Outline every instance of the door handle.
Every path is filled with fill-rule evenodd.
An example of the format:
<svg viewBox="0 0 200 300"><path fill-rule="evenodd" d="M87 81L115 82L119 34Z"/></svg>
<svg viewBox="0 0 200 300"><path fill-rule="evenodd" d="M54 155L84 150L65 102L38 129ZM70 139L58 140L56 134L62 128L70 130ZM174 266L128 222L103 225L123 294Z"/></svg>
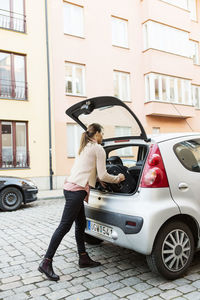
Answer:
<svg viewBox="0 0 200 300"><path fill-rule="evenodd" d="M184 191L188 190L189 187L188 186L186 183L179 183L178 188L180 189L178 190Z"/></svg>

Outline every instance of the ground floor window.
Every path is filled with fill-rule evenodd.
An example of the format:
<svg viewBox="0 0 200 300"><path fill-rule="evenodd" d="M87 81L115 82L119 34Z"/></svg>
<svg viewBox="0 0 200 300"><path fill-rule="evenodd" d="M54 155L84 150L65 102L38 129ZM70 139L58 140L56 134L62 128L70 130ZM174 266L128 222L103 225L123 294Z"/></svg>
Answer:
<svg viewBox="0 0 200 300"><path fill-rule="evenodd" d="M28 143L28 135L27 122L4 121L0 121L0 168L22 168L27 167L29 166Z"/></svg>
<svg viewBox="0 0 200 300"><path fill-rule="evenodd" d="M67 132L66 130L67 136L67 156L71 158L77 157L75 156L77 155L80 145L81 136L83 132L83 130L79 125L75 124L67 124L67 128L66 126Z"/></svg>
<svg viewBox="0 0 200 300"><path fill-rule="evenodd" d="M194 106L198 109L200 109L200 86L194 85L192 85L192 94L193 102Z"/></svg>

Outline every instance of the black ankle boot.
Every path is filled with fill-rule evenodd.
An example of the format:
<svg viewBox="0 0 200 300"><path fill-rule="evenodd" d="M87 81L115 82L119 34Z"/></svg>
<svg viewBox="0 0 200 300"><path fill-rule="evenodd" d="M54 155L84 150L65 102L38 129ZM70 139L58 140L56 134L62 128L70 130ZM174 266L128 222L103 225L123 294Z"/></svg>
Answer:
<svg viewBox="0 0 200 300"><path fill-rule="evenodd" d="M96 262L91 259L87 253L83 253L79 255L79 267L81 268L92 267L96 267L101 265L101 263L100 262Z"/></svg>
<svg viewBox="0 0 200 300"><path fill-rule="evenodd" d="M55 274L52 266L52 259L44 258L40 264L38 270L42 273L44 273L47 277L49 279L54 281L58 281L60 278L59 276Z"/></svg>

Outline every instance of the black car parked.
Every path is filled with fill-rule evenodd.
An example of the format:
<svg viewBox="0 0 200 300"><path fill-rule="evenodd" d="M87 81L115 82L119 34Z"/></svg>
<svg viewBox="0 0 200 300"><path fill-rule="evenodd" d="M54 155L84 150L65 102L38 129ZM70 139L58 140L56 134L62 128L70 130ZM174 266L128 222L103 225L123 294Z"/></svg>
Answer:
<svg viewBox="0 0 200 300"><path fill-rule="evenodd" d="M25 204L36 200L37 198L38 189L32 181L22 178L8 176L4 177L5 176L0 176L0 209L4 211L12 211L18 209L21 205L23 203Z"/></svg>

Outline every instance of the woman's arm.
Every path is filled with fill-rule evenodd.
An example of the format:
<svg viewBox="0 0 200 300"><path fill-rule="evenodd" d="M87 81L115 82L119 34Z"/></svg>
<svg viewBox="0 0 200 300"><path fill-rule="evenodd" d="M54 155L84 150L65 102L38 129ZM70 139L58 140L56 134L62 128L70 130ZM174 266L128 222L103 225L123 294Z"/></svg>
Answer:
<svg viewBox="0 0 200 300"><path fill-rule="evenodd" d="M106 155L105 151L101 145L96 145L95 150L96 148L96 159L97 173L100 180L105 182L114 183L119 183L125 179L124 175L122 174L121 173L116 176L112 175L109 174L106 169Z"/></svg>

